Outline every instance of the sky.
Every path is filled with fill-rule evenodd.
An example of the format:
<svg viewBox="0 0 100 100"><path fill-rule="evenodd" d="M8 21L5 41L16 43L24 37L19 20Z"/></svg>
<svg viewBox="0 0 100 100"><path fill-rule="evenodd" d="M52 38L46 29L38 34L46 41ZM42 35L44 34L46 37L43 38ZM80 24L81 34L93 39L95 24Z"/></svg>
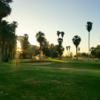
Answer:
<svg viewBox="0 0 100 100"><path fill-rule="evenodd" d="M18 26L16 32L17 35L22 35L26 33L29 35L29 39L30 43L34 45L38 45L38 43L36 40L35 36L38 31L40 31L44 32L47 39L50 43L58 44L57 43L57 37L56 33L59 29L59 31L64 31L65 33L63 44L64 47L71 45L71 51L74 52L75 52L75 47L73 44L72 39L74 35L79 35L81 38L81 42L79 46L81 52L87 52L88 50L88 33L86 29L87 20L93 22L93 28L91 32L91 47L100 44L100 21L100 0L13 0L13 3L11 4L12 12L10 16L6 18L9 22L16 21L18 22Z"/></svg>

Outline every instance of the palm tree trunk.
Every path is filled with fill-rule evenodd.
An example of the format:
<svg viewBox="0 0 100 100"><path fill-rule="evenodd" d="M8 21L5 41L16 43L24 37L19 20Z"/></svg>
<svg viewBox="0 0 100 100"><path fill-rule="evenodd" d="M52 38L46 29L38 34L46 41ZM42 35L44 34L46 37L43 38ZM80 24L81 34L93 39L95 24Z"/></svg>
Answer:
<svg viewBox="0 0 100 100"><path fill-rule="evenodd" d="M88 34L88 53L90 56L90 31Z"/></svg>
<svg viewBox="0 0 100 100"><path fill-rule="evenodd" d="M42 47L40 43L40 56L39 54L40 58L39 56L41 62L42 56Z"/></svg>
<svg viewBox="0 0 100 100"><path fill-rule="evenodd" d="M78 61L78 49L76 45L76 58Z"/></svg>

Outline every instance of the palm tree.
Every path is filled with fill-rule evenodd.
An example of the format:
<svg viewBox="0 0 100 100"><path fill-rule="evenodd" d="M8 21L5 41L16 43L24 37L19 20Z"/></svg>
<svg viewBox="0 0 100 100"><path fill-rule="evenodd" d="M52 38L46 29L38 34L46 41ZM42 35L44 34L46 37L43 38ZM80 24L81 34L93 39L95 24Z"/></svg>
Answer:
<svg viewBox="0 0 100 100"><path fill-rule="evenodd" d="M88 23L87 21L87 25L88 37L88 50L90 54L90 32L92 29L92 25L93 23L89 21Z"/></svg>
<svg viewBox="0 0 100 100"><path fill-rule="evenodd" d="M58 42L59 46L61 46L63 41L63 39L62 38L58 38Z"/></svg>
<svg viewBox="0 0 100 100"><path fill-rule="evenodd" d="M70 48L72 48L70 46L66 46L66 49L69 55L70 52Z"/></svg>
<svg viewBox="0 0 100 100"><path fill-rule="evenodd" d="M43 43L44 45L45 37L44 33L40 31L40 33L39 31L36 35L36 38L40 45L40 49L42 49Z"/></svg>
<svg viewBox="0 0 100 100"><path fill-rule="evenodd" d="M57 31L57 35L59 38L60 33L62 38L63 38L65 33L63 32Z"/></svg>
<svg viewBox="0 0 100 100"><path fill-rule="evenodd" d="M60 32L60 31L57 31L57 35L59 38Z"/></svg>
<svg viewBox="0 0 100 100"><path fill-rule="evenodd" d="M43 32L39 31L36 35L36 38L40 45L40 58L41 60L43 46L45 45L46 41L46 40L45 36Z"/></svg>
<svg viewBox="0 0 100 100"><path fill-rule="evenodd" d="M79 43L80 45L81 40L80 36L76 35L75 35L72 40L76 48L76 57L78 60L78 54L77 54Z"/></svg>
<svg viewBox="0 0 100 100"><path fill-rule="evenodd" d="M61 32L61 35L63 39L65 33L63 32Z"/></svg>
<svg viewBox="0 0 100 100"><path fill-rule="evenodd" d="M63 53L64 49L62 45L63 39L65 33L63 32L57 31L58 41L57 50L59 54L59 58L61 58L61 56ZM61 35L61 38L59 38L59 35Z"/></svg>
<svg viewBox="0 0 100 100"><path fill-rule="evenodd" d="M56 45L56 50L58 54L59 59L61 59L62 53L63 55L64 47L61 45Z"/></svg>
<svg viewBox="0 0 100 100"><path fill-rule="evenodd" d="M58 38L58 41L57 50L59 57L60 60L61 58L61 57L63 53L64 49L62 45L63 39L62 38Z"/></svg>
<svg viewBox="0 0 100 100"><path fill-rule="evenodd" d="M69 50L70 52L70 46L66 46L66 50Z"/></svg>

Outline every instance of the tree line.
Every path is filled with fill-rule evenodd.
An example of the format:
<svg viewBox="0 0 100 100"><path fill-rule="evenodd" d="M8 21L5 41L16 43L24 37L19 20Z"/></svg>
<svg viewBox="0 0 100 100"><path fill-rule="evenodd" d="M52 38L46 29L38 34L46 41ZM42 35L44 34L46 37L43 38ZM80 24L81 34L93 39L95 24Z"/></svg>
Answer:
<svg viewBox="0 0 100 100"><path fill-rule="evenodd" d="M9 16L11 12L10 3L13 1L11 0L0 0L0 61L8 61L8 59L13 59L15 54L16 44L16 38L15 31L17 26L17 22L15 21L14 21L11 23L10 23L7 21L2 18L4 18L8 16L8 14Z"/></svg>
<svg viewBox="0 0 100 100"><path fill-rule="evenodd" d="M18 38L19 37L15 34L17 26L17 22L15 21L14 21L11 23L10 23L7 21L3 19L11 14L11 10L10 3L12 3L12 0L0 0L0 61L6 61L4 62L11 60L15 58L16 50L16 42ZM30 48L36 53L34 54L33 55L32 50L30 54L32 57L32 55L36 56L35 55L40 55L40 59L42 55L45 55L47 57L56 57L61 58L64 51L64 48L62 44L63 42L63 38L65 34L63 31L57 31L57 33L56 33L58 38L57 39L58 43L57 45L51 44L50 45L46 38L44 33L40 31L37 33L36 34L36 38L40 46L40 47L35 49L30 46L31 44L30 45L28 38L29 40L28 34L24 34L23 39L21 41L22 52L21 54L22 58L27 58L27 54L30 52L28 52ZM88 35L88 45L89 53L91 50L91 55L95 56L93 57L98 57L100 58L99 54L98 54L100 50L99 48L100 46L98 46L94 48L90 48L90 32L92 29L92 25L93 23L89 21L87 23L86 29L87 27ZM72 39L72 41L76 48L76 57L78 60L78 47L81 41L81 37L77 35L75 35ZM66 46L66 49L70 49L70 46Z"/></svg>

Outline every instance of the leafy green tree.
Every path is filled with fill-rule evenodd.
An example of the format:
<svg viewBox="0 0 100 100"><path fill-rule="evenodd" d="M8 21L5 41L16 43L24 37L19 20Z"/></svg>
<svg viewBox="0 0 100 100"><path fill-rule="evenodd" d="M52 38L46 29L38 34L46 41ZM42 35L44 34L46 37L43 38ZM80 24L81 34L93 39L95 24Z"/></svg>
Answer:
<svg viewBox="0 0 100 100"><path fill-rule="evenodd" d="M93 23L89 21L87 23L86 29L87 27L88 35L88 48L90 54L90 32L92 29L92 27Z"/></svg>
<svg viewBox="0 0 100 100"><path fill-rule="evenodd" d="M8 22L4 21L1 21L0 30L0 61L3 61L5 49L5 40L7 39L7 35L6 37L7 34L5 34L7 31L8 26Z"/></svg>
<svg viewBox="0 0 100 100"><path fill-rule="evenodd" d="M11 13L11 9L9 3L13 2L11 1L13 0L0 0L0 22L2 19L3 18L7 16Z"/></svg>
<svg viewBox="0 0 100 100"><path fill-rule="evenodd" d="M57 50L57 45L51 44L50 43L49 48L44 48L43 50L44 54L48 57L55 58L59 57L59 54Z"/></svg>
<svg viewBox="0 0 100 100"><path fill-rule="evenodd" d="M44 47L42 51L43 51L43 53L46 57L50 57L51 56L50 53L50 49L48 47Z"/></svg>
<svg viewBox="0 0 100 100"><path fill-rule="evenodd" d="M8 16L9 14L10 16L11 10L10 5L9 4L13 1L11 0L0 0L0 61L8 61L8 59L10 59L14 57L16 40L15 30L17 26L17 23L16 22L10 23L6 22L8 21L3 20L3 18Z"/></svg>
<svg viewBox="0 0 100 100"><path fill-rule="evenodd" d="M2 21L1 25L2 23L1 28L1 32L4 34L1 34L1 39L0 40L2 44L1 44L2 58L3 61L8 61L6 60L14 58L16 46L16 39L15 30L17 26L17 23L15 22L9 24L7 21Z"/></svg>
<svg viewBox="0 0 100 100"><path fill-rule="evenodd" d="M17 37L15 33L16 31L17 25L18 25L16 21L14 21L8 26L10 26L9 33L10 31L8 38L9 36L8 41L9 41L8 43L9 53L8 51L10 59L14 59L16 51L16 39Z"/></svg>
<svg viewBox="0 0 100 100"><path fill-rule="evenodd" d="M100 58L100 45L97 45L97 47L92 47L91 50L91 55L96 58Z"/></svg>
<svg viewBox="0 0 100 100"><path fill-rule="evenodd" d="M58 56L61 60L62 53L63 55L64 47L61 45L56 45L55 47L58 54Z"/></svg>
<svg viewBox="0 0 100 100"><path fill-rule="evenodd" d="M23 39L21 42L22 51L23 53L22 52L23 58L27 58L28 49L30 44L28 38L29 38L28 34L24 34Z"/></svg>
<svg viewBox="0 0 100 100"><path fill-rule="evenodd" d="M80 36L76 35L75 35L72 40L74 45L75 45L76 49L76 57L78 60L78 53L77 50L78 52L78 47L81 41L81 40Z"/></svg>

